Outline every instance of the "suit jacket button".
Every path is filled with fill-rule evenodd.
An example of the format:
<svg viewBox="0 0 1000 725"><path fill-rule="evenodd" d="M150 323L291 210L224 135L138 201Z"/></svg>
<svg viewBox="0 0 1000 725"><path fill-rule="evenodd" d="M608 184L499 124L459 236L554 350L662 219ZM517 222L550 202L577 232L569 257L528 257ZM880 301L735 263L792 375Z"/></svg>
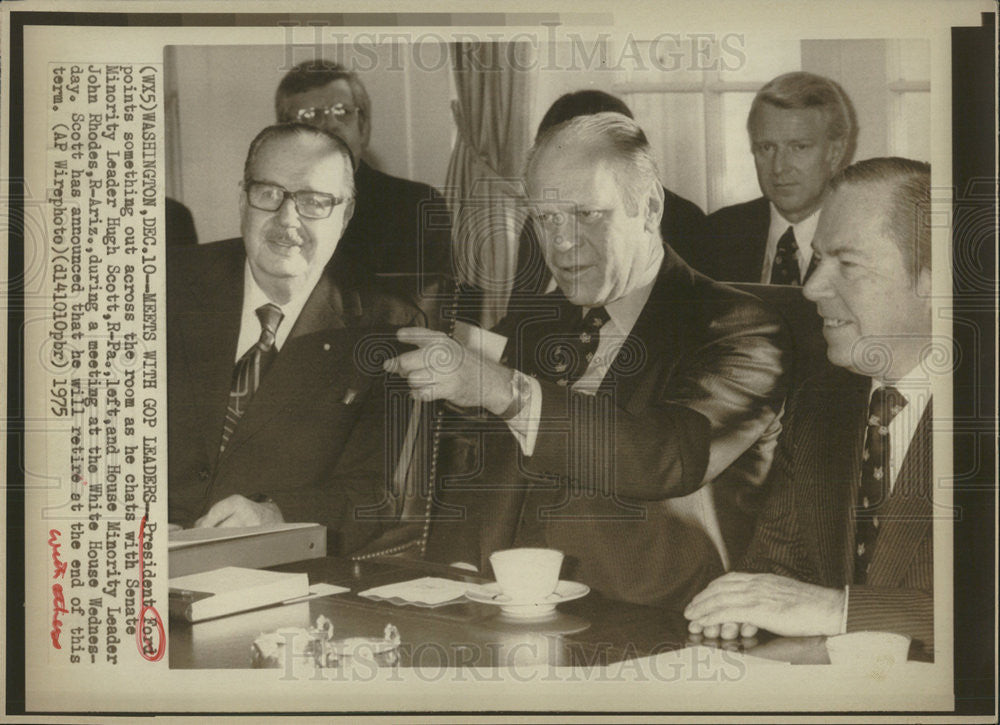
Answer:
<svg viewBox="0 0 1000 725"><path fill-rule="evenodd" d="M210 474L207 468L202 468L199 472L199 476L200 480L204 481L209 480Z"/></svg>

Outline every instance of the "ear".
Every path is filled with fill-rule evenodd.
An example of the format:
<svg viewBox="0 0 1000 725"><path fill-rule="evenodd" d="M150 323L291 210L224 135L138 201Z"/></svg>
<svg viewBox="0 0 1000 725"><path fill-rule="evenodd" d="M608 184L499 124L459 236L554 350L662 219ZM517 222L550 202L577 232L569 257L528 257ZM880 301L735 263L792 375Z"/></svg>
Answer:
<svg viewBox="0 0 1000 725"><path fill-rule="evenodd" d="M645 213L646 217L644 227L647 232L652 233L659 233L661 220L664 212L664 192L663 188L658 181L654 181L647 196Z"/></svg>
<svg viewBox="0 0 1000 725"><path fill-rule="evenodd" d="M359 156L364 154L369 144L371 129L371 122L367 115L368 114L358 113L358 120L362 143L361 152ZM355 164L360 164L361 159L359 158L355 160Z"/></svg>
<svg viewBox="0 0 1000 725"><path fill-rule="evenodd" d="M352 217L355 209L355 199L352 197L349 201L345 202L345 206L343 214L342 224L342 228L339 235L342 237L348 224Z"/></svg>
<svg viewBox="0 0 1000 725"><path fill-rule="evenodd" d="M843 165L845 155L847 147L847 141L846 137L842 137L831 140L828 149L828 162L831 173L835 173L840 170Z"/></svg>

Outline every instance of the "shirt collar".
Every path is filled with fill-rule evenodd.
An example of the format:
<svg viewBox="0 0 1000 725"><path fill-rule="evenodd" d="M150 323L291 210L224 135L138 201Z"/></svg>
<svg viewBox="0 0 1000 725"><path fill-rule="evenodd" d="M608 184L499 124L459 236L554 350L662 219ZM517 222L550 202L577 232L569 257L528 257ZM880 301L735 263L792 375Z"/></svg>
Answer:
<svg viewBox="0 0 1000 725"><path fill-rule="evenodd" d="M604 306L609 317L622 332L628 334L633 328L648 300L657 278L664 254L662 247L659 247L652 264L640 280L639 286L624 296Z"/></svg>
<svg viewBox="0 0 1000 725"><path fill-rule="evenodd" d="M301 291L296 292L286 304L278 304L269 299L266 294L256 281L253 275L248 260L244 266L243 325L248 326L258 334L253 334L253 345L259 335L259 321L256 316L256 310L261 306L269 303L276 304L282 311L283 317L275 336L275 347L280 350L294 325L315 285ZM258 327L250 324L251 319Z"/></svg>
<svg viewBox="0 0 1000 725"><path fill-rule="evenodd" d="M649 266L640 277L635 287L624 296L604 306L611 320L622 331L627 332L631 330L642 311L651 293L652 288L657 278L665 253L662 243L656 247L651 258ZM555 280L551 279L545 294L554 292L557 286ZM581 314L585 315L590 308L582 308Z"/></svg>
<svg viewBox="0 0 1000 725"><path fill-rule="evenodd" d="M791 225L794 231L796 244L805 259L809 259L812 251L812 242L818 223L820 208L807 217L795 223L790 222L782 216L773 202L769 202L770 206L770 223L768 239L779 239Z"/></svg>
<svg viewBox="0 0 1000 725"><path fill-rule="evenodd" d="M884 386L890 386L896 389L907 399L908 403L912 401L915 396L926 398L930 396L932 385L926 370L922 364L918 364L900 378L891 382L883 381L872 377L869 395L869 400L877 388Z"/></svg>

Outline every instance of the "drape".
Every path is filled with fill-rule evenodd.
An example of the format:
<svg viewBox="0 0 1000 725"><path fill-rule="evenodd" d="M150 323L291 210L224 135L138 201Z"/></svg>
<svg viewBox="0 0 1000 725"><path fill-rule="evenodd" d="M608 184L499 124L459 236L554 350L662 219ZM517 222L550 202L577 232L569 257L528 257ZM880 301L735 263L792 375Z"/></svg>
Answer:
<svg viewBox="0 0 1000 725"><path fill-rule="evenodd" d="M461 283L478 287L483 293L482 325L488 328L500 319L505 309L516 264L517 235L523 223L523 211L517 201L524 193L519 175L531 138L529 125L535 80L535 50L529 43L484 43L453 43L451 51L457 98L451 104L458 134L449 164L445 192L453 218L453 245L456 274Z"/></svg>

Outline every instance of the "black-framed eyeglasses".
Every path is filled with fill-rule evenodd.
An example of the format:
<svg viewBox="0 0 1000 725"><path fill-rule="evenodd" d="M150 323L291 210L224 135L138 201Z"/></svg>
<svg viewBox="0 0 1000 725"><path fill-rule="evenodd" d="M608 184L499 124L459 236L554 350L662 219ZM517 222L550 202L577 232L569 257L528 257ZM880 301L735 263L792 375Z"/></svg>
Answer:
<svg viewBox="0 0 1000 725"><path fill-rule="evenodd" d="M338 103L330 106L322 107L312 107L299 109L296 113L296 120L301 122L310 123L314 122L324 117L330 117L337 121L341 122L346 121L356 114L360 114L360 109L355 107L348 106L342 103Z"/></svg>
<svg viewBox="0 0 1000 725"><path fill-rule="evenodd" d="M284 203L286 199L291 198L299 215L311 219L323 219L328 218L336 206L348 202L351 197L342 198L326 193L307 190L303 190L292 192L279 185L252 180L242 184L250 206L259 210L271 212L278 211Z"/></svg>

